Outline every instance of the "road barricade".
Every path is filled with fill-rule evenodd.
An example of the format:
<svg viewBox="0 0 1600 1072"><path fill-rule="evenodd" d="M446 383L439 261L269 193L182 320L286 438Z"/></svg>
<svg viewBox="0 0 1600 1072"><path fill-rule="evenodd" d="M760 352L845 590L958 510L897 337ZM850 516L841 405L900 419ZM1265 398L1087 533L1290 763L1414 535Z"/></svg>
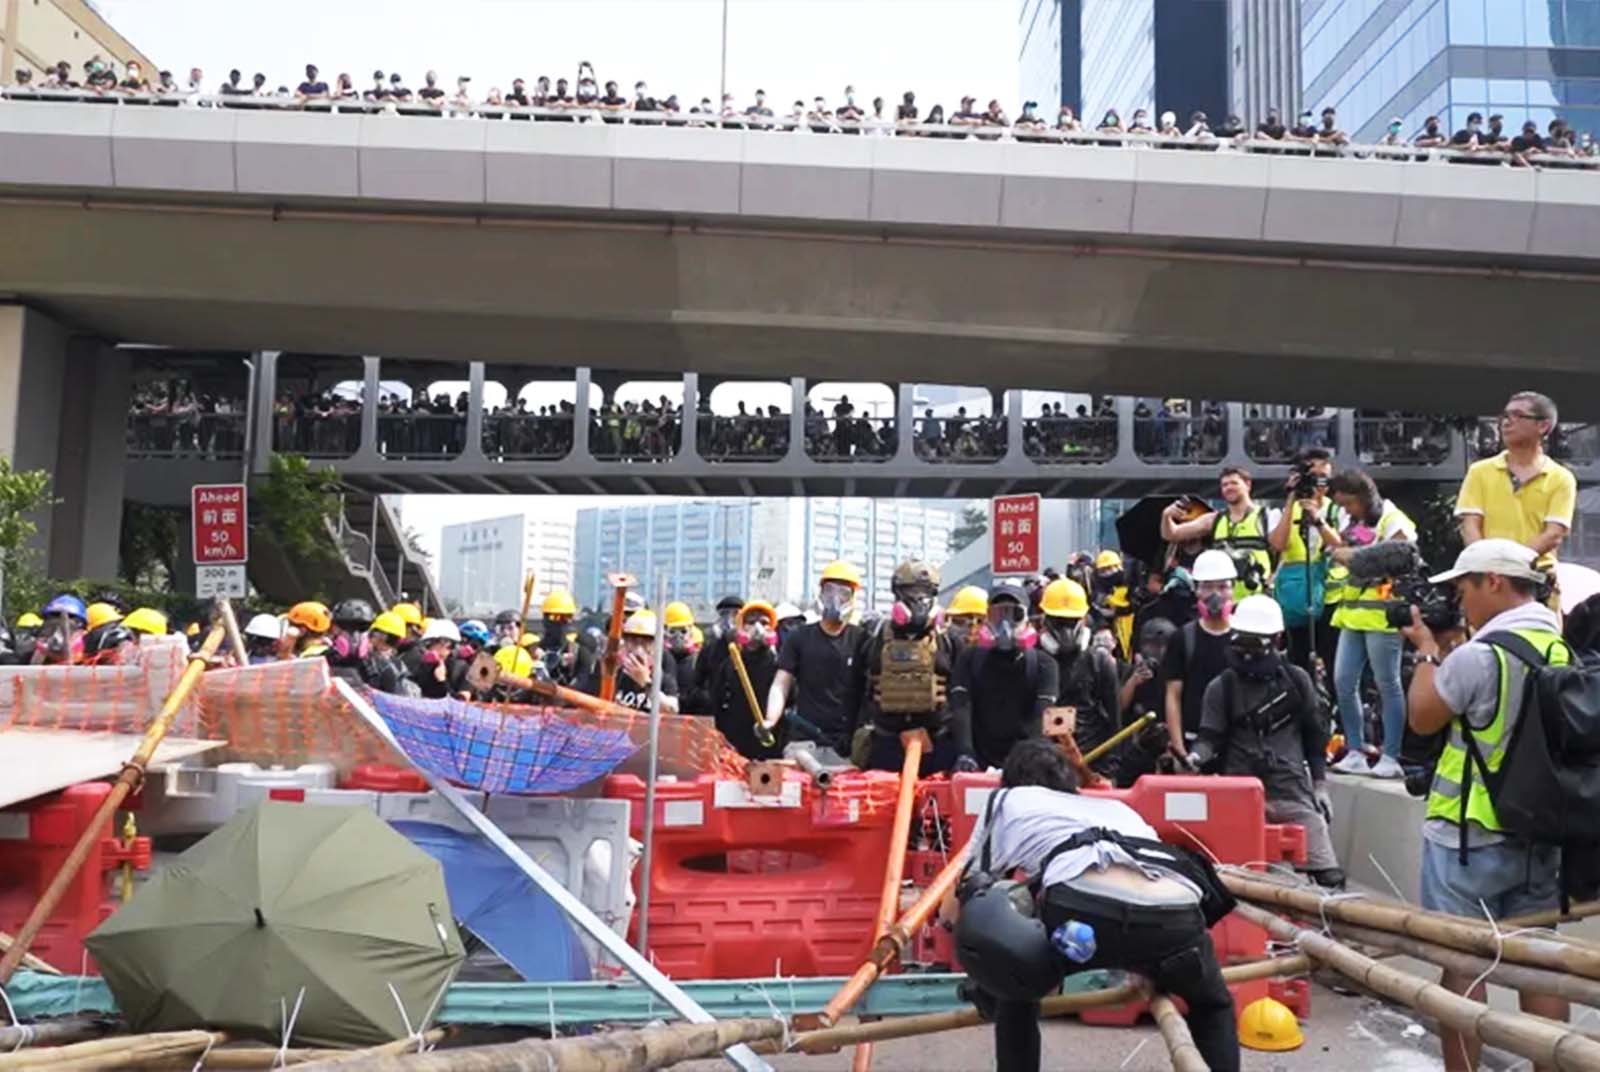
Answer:
<svg viewBox="0 0 1600 1072"><path fill-rule="evenodd" d="M110 792L110 783L92 782L72 786L60 792L0 811L0 929L15 935ZM83 939L114 911L117 903L112 896L116 874L126 864L142 872L150 867L151 849L149 837L137 836L126 842L114 835L112 818L106 820L90 848L88 857L31 946L31 952L67 974L98 970L84 952Z"/></svg>
<svg viewBox="0 0 1600 1072"><path fill-rule="evenodd" d="M657 783L652 874L635 878L651 884L648 956L664 971L677 978L735 978L769 974L848 975L871 951L899 778L884 772L840 772L826 792L817 791L806 775L790 771L774 796L753 796L746 783L707 776ZM646 784L633 775L614 775L605 782L606 797L629 801L631 833L642 838Z"/></svg>

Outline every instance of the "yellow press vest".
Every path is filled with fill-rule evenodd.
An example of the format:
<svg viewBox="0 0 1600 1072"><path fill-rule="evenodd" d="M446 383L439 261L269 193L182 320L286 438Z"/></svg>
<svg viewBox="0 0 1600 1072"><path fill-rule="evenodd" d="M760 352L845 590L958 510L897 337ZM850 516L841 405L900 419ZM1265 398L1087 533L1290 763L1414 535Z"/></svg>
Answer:
<svg viewBox="0 0 1600 1072"><path fill-rule="evenodd" d="M1236 601L1252 594L1264 594L1269 591L1272 568L1270 549L1267 540L1265 507L1256 506L1241 522L1234 523L1226 508L1220 510L1212 532L1212 546L1228 552L1246 552L1256 564L1261 587L1251 590L1242 579L1235 584L1234 597Z"/></svg>
<svg viewBox="0 0 1600 1072"><path fill-rule="evenodd" d="M1339 566L1339 579L1343 589L1331 624L1337 628L1363 632L1382 632L1393 633L1399 631L1387 624L1385 603L1390 600L1392 586L1388 580L1361 589L1348 581L1348 567ZM1387 503L1376 527L1380 538L1384 540L1397 524L1410 519L1397 507ZM1330 569L1329 586L1335 582Z"/></svg>

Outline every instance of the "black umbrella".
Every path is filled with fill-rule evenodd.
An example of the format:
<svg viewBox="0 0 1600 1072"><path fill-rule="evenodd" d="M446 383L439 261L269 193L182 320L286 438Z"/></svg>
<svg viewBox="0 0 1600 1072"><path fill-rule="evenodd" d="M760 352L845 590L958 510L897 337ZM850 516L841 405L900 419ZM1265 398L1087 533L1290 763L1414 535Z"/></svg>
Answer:
<svg viewBox="0 0 1600 1072"><path fill-rule="evenodd" d="M1178 496L1150 496L1141 499L1117 518L1115 527L1121 551L1125 558L1139 560L1151 567L1158 567L1164 559L1165 543L1161 536L1161 514L1173 503L1179 501Z"/></svg>

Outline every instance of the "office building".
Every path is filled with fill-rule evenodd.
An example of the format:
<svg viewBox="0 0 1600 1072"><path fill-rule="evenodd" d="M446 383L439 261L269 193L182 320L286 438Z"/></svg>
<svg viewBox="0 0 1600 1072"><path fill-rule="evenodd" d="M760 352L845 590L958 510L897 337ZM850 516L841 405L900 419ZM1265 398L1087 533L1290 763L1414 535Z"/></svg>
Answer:
<svg viewBox="0 0 1600 1072"><path fill-rule="evenodd" d="M521 514L443 526L439 564L439 590L447 608L460 617L485 617L520 603L522 586L529 571L535 574L534 606L553 590L572 588L574 526L570 520Z"/></svg>
<svg viewBox="0 0 1600 1072"><path fill-rule="evenodd" d="M1270 108L1277 108L1285 118L1295 116L1300 108L1300 26L1301 0L1229 0L1230 111L1242 118L1249 127L1262 120Z"/></svg>
<svg viewBox="0 0 1600 1072"><path fill-rule="evenodd" d="M73 79L82 81L85 63L96 56L111 65L120 78L131 60L139 63L145 76L154 82L158 72L157 65L125 39L86 0L0 0L0 84L11 84L18 68L32 71L35 82L42 82L44 68L65 59L71 68ZM174 72L181 84L186 81L187 72Z"/></svg>
<svg viewBox="0 0 1600 1072"><path fill-rule="evenodd" d="M1092 127L1107 109L1115 108L1126 122L1138 107L1149 111L1152 125L1162 111L1173 110L1184 125L1193 111L1204 111L1216 122L1229 108L1229 0L1021 0L1019 23L1019 62L1023 99L1038 100L1045 114L1062 103L1071 105Z"/></svg>
<svg viewBox="0 0 1600 1072"><path fill-rule="evenodd" d="M1469 113L1503 114L1506 133L1514 135L1529 118L1545 133L1551 119L1561 115L1576 131L1600 130L1600 4L1592 0L1413 0L1409 4L1379 3L1374 0L1306 0L1302 3L1301 60L1304 105L1316 110L1328 105L1338 108L1342 125L1355 141L1376 141L1392 116L1402 119L1404 137L1414 136L1429 115L1439 115L1447 132L1462 128Z"/></svg>
<svg viewBox="0 0 1600 1072"><path fill-rule="evenodd" d="M730 594L776 602L806 603L815 596L818 575L828 563L841 558L860 568L863 578L862 608L885 610L893 603L889 585L895 564L913 555L939 565L947 558L949 533L959 519L961 504L851 498L690 501L580 510L577 516L574 591L581 606L597 609L608 599L607 573L621 571L634 575L647 599L654 603L664 576L667 598L685 601L700 620L711 618L717 599Z"/></svg>

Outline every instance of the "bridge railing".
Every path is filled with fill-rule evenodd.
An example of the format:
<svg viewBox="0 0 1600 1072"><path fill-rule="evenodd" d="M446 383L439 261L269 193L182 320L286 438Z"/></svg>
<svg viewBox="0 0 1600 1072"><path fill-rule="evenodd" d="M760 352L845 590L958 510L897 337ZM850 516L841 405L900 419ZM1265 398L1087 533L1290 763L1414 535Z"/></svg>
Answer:
<svg viewBox="0 0 1600 1072"><path fill-rule="evenodd" d="M825 417L812 415L806 419L806 454L814 460L831 463L881 463L893 458L898 451L897 422L894 417L871 417L861 416Z"/></svg>
<svg viewBox="0 0 1600 1072"><path fill-rule="evenodd" d="M491 414L484 414L481 441L482 450L486 458L503 461L555 461L566 457L572 450L575 419L573 414L544 415L528 414Z"/></svg>
<svg viewBox="0 0 1600 1072"><path fill-rule="evenodd" d="M1423 416L1419 417L1359 417L1355 419L1355 451L1362 464L1374 466L1424 466L1441 464L1449 455L1457 436L1449 421L1443 418Z"/></svg>
<svg viewBox="0 0 1600 1072"><path fill-rule="evenodd" d="M1298 452L1306 448L1321 448L1336 452L1339 446L1337 420L1331 413L1326 416L1299 418L1246 417L1243 425L1245 454L1253 461L1268 464L1287 464L1292 462Z"/></svg>
<svg viewBox="0 0 1600 1072"><path fill-rule="evenodd" d="M1108 462L1115 457L1118 449L1118 419L1114 416L1092 417L1042 416L1024 421L1024 455L1035 461L1054 464L1084 464Z"/></svg>
<svg viewBox="0 0 1600 1072"><path fill-rule="evenodd" d="M696 451L703 460L713 463L742 462L775 462L787 457L790 441L790 418L788 414L769 415L741 414L723 416L701 411L697 416L696 435Z"/></svg>
<svg viewBox="0 0 1600 1072"><path fill-rule="evenodd" d="M1569 465L1590 465L1600 458L1600 425L1584 422L1561 422L1547 439L1546 450L1551 458ZM1472 446L1473 456L1477 458L1490 457L1504 449L1499 430L1499 418L1483 417L1476 422Z"/></svg>
<svg viewBox="0 0 1600 1072"><path fill-rule="evenodd" d="M1135 453L1141 460L1166 464L1216 465L1221 462L1228 450L1227 419L1223 413L1200 416L1134 416L1133 431Z"/></svg>
<svg viewBox="0 0 1600 1072"><path fill-rule="evenodd" d="M681 439L681 416L675 411L671 413L609 410L592 415L588 431L589 452L598 460L646 463L668 461L678 455Z"/></svg>
<svg viewBox="0 0 1600 1072"><path fill-rule="evenodd" d="M1004 457L1007 449L1007 418L980 416L976 417L917 418L914 422L914 449L917 457L928 462L963 464L981 464L992 463Z"/></svg>
<svg viewBox="0 0 1600 1072"><path fill-rule="evenodd" d="M359 412L297 414L291 410L279 410L273 417L273 449L278 452L299 454L312 459L331 459L349 457L359 450L361 438L361 416Z"/></svg>
<svg viewBox="0 0 1600 1072"><path fill-rule="evenodd" d="M130 413L127 427L127 453L129 458L192 458L208 460L237 460L243 457L248 417L242 413L199 413L185 415Z"/></svg>
<svg viewBox="0 0 1600 1072"><path fill-rule="evenodd" d="M1482 166L1511 166L1512 154L1500 149L1466 150L1398 144L1336 144L1289 137L1273 139L1250 135L1220 137L1208 131L1193 136L1145 131L1018 126L1010 123L933 123L870 117L845 121L835 117L732 114L611 109L596 105L540 106L445 100L436 105L418 101L369 100L360 97L300 99L294 96L127 92L122 90L56 89L30 85L0 88L0 98L16 102L49 101L105 105L212 108L316 114L391 115L402 117L615 124L897 137L918 137L1050 145L1076 145L1114 149L1159 149L1198 152L1234 152L1286 156L1370 159L1400 162L1455 163ZM1575 152L1530 154L1525 159L1542 167L1573 170L1600 170L1600 157Z"/></svg>
<svg viewBox="0 0 1600 1072"><path fill-rule="evenodd" d="M378 452L388 460L436 460L458 456L462 453L466 441L467 417L464 412L444 414L426 413L410 413L396 414L380 411L377 421Z"/></svg>

